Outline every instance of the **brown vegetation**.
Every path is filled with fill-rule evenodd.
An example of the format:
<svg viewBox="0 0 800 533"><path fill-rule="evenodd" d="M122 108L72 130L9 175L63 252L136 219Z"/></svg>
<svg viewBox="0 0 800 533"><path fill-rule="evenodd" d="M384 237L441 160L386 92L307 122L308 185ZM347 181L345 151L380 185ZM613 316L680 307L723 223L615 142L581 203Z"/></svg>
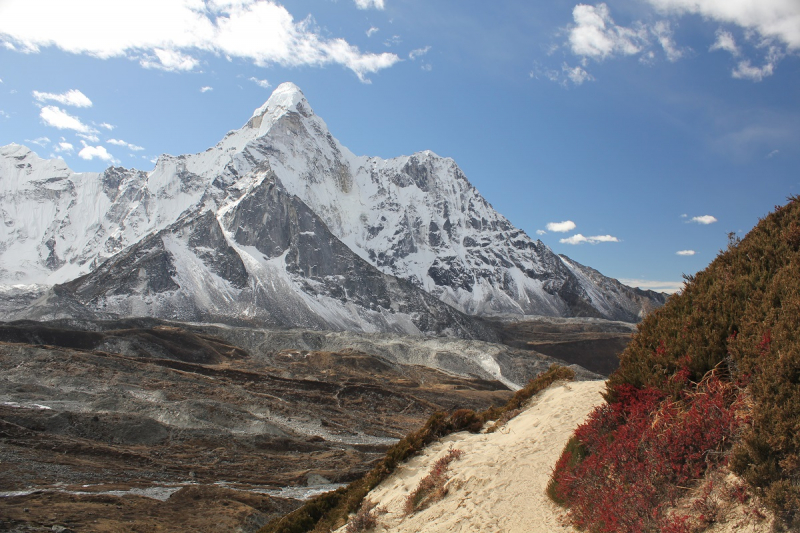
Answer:
<svg viewBox="0 0 800 533"><path fill-rule="evenodd" d="M711 460L691 474L695 480L706 474L706 467L727 462L788 528L800 528L800 348L800 200L795 197L760 222L741 242L732 235L728 247L703 271L688 279L683 292L670 298L666 305L646 318L620 358L620 367L610 378L605 396L612 412L628 412L646 397L658 413L664 406L677 403L688 409L687 394L707 407L706 399L697 396L710 376L731 393L719 408L726 419L732 416L740 422L727 429L701 417L701 431L723 429L717 441L707 442L705 450L698 450ZM571 442L556 470L555 480L563 473L573 471L593 457L595 440ZM609 487L599 481L595 490L585 481L581 493L560 489L556 491L574 511ZM603 439L611 442L624 433L632 441L645 438L647 424L637 430L624 418L606 426ZM658 479L656 487L662 496L652 500L648 512L658 518L675 479ZM595 473L598 481L610 472L608 462L597 460ZM682 416L673 419L674 428L664 428L679 433L689 427ZM622 531L653 531L657 526L638 523ZM617 475L627 475L637 461L628 461ZM585 524L592 529L603 530L603 519Z"/></svg>

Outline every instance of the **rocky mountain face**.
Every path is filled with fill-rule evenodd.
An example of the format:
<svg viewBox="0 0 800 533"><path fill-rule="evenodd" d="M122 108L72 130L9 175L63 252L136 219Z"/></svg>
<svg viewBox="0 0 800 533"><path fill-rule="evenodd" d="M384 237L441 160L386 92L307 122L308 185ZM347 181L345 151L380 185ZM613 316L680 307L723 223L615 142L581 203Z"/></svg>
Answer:
<svg viewBox="0 0 800 533"><path fill-rule="evenodd" d="M664 295L630 288L553 252L540 241L534 241L496 212L469 182L453 160L427 152L387 160L354 155L332 136L296 85L284 83L241 129L229 132L219 144L199 154L161 157L151 173L112 167L101 173L74 173L60 160L43 160L22 145L0 147L0 296L4 318L34 318L148 316L182 320L231 322L322 329L440 334L491 339L493 334L478 317L498 314L596 317L634 322L666 299Z"/></svg>

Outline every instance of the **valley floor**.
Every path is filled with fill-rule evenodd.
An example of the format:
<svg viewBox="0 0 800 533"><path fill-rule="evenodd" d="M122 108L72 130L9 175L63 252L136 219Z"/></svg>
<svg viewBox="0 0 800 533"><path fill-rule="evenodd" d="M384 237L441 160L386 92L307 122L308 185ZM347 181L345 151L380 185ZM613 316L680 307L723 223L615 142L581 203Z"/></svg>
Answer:
<svg viewBox="0 0 800 533"><path fill-rule="evenodd" d="M549 500L545 492L552 468L571 434L595 406L601 403L604 381L584 381L556 385L541 393L525 411L494 433L473 434L462 432L449 436L429 447L425 453L410 460L367 496L386 510L378 515L378 532L408 533L417 532L502 532L506 533L561 532L576 531L560 521L562 510ZM404 513L404 504L407 497L428 473L433 462L452 449L462 450L463 456L449 464L448 495L430 507L410 515Z"/></svg>

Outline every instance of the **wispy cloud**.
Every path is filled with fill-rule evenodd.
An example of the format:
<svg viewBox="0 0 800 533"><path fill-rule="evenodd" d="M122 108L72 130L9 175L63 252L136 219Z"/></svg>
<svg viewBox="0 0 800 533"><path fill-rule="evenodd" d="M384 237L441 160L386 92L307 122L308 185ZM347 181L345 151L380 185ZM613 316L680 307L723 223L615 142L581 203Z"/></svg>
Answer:
<svg viewBox="0 0 800 533"><path fill-rule="evenodd" d="M774 149L776 150L773 150L767 154L766 158L770 159L778 155L779 151L780 150Z"/></svg>
<svg viewBox="0 0 800 533"><path fill-rule="evenodd" d="M118 0L112 2L99 2L92 0L74 0L70 2L48 2L46 17L41 16L41 3L22 0L0 1L0 36L13 50L36 54L41 48L53 46L71 53L88 55L99 58L124 57L137 60L144 67L175 71L196 70L201 63L201 55L207 53L248 60L257 66L276 64L287 66L320 66L338 64L353 71L361 81L368 82L367 76L394 65L401 59L393 53L365 53L341 38L330 38L322 34L311 17L296 21L284 6L272 0ZM384 9L384 0L357 0L358 7Z"/></svg>
<svg viewBox="0 0 800 533"><path fill-rule="evenodd" d="M708 225L714 223L718 221L714 216L708 215L701 216L696 216L691 218L688 222L691 223L697 223L703 225Z"/></svg>
<svg viewBox="0 0 800 533"><path fill-rule="evenodd" d="M200 92L203 93L213 91L213 87L209 86L204 86L200 88Z"/></svg>
<svg viewBox="0 0 800 533"><path fill-rule="evenodd" d="M735 41L735 39L731 32L720 29L718 29L716 33L716 40L709 49L709 51L715 51L719 50L728 52L735 57L741 56L741 52Z"/></svg>
<svg viewBox="0 0 800 533"><path fill-rule="evenodd" d="M581 234L576 234L568 238L560 239L559 242L564 244L577 245L586 243L591 244L596 244L606 242L619 242L619 238L609 235L602 235L585 237Z"/></svg>
<svg viewBox="0 0 800 533"><path fill-rule="evenodd" d="M539 229L537 231L536 229L536 234L539 235L543 235L547 234L547 231Z"/></svg>
<svg viewBox="0 0 800 533"><path fill-rule="evenodd" d="M61 142L57 143L54 147L54 151L57 153L70 153L74 151L74 146L70 143L65 141L65 140L62 136Z"/></svg>
<svg viewBox="0 0 800 533"><path fill-rule="evenodd" d="M145 148L123 141L125 140L110 139L105 142L113 145L125 147L133 151L141 151Z"/></svg>
<svg viewBox="0 0 800 533"><path fill-rule="evenodd" d="M570 220L560 222L551 222L546 224L546 228L548 231L565 233L572 230L576 228L576 224Z"/></svg>
<svg viewBox="0 0 800 533"><path fill-rule="evenodd" d="M74 89L60 94L33 91L33 97L40 102L54 101L63 105L67 105L81 108L90 107L93 105L92 101L84 94L80 91Z"/></svg>
<svg viewBox="0 0 800 533"><path fill-rule="evenodd" d="M259 79L255 77L252 77L248 79L262 88L267 89L271 87L271 86L270 82L266 79Z"/></svg>
<svg viewBox="0 0 800 533"><path fill-rule="evenodd" d="M45 124L60 129L69 129L88 134L94 132L92 128L82 123L78 118L71 115L56 106L44 106L40 112L40 117Z"/></svg>
<svg viewBox="0 0 800 533"><path fill-rule="evenodd" d="M108 131L112 131L115 127L115 126L104 122L104 123L99 124L98 126L108 130Z"/></svg>
<svg viewBox="0 0 800 533"><path fill-rule="evenodd" d="M697 253L693 250L682 250L676 252L676 255L683 256L692 256L696 254Z"/></svg>
<svg viewBox="0 0 800 533"><path fill-rule="evenodd" d="M377 27L371 26L366 32L367 37L370 37L379 31L379 28Z"/></svg>
<svg viewBox="0 0 800 533"><path fill-rule="evenodd" d="M46 147L52 141L47 137L39 137L35 139L26 139L25 142L37 145L42 147Z"/></svg>
<svg viewBox="0 0 800 533"><path fill-rule="evenodd" d="M410 52L408 57L412 60L413 60L426 54L430 51L431 47L432 46L426 46L426 47L413 50Z"/></svg>

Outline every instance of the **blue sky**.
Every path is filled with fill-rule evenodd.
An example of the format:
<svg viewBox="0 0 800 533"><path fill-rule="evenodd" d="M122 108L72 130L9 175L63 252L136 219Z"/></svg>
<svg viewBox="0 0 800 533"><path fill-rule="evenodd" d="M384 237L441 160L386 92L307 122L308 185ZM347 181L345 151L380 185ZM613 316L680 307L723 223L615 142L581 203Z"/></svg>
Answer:
<svg viewBox="0 0 800 533"><path fill-rule="evenodd" d="M159 153L194 153L216 144L227 131L241 127L281 81L295 82L334 135L356 154L392 157L426 149L454 159L493 206L527 233L577 261L638 286L674 289L686 275L703 269L727 243L728 232L747 232L763 216L800 190L800 3L796 0L623 0L584 4L573 1L506 2L387 0L114 0L2 0L0 8L0 144L23 143L43 157L62 157L75 171L99 171L111 164L150 170Z"/></svg>

